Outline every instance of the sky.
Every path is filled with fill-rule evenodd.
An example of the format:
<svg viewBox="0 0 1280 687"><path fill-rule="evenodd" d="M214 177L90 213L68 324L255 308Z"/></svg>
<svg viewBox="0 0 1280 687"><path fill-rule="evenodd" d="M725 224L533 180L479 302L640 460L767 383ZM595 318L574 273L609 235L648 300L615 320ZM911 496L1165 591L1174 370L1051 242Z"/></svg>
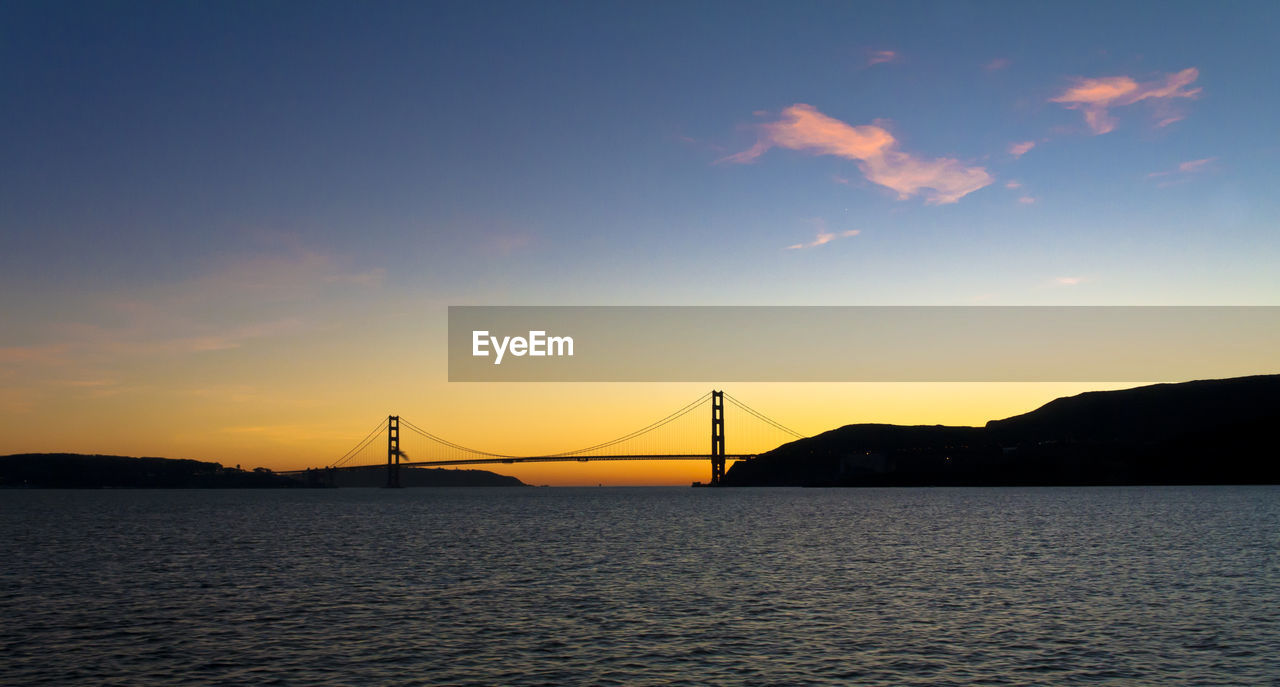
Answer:
<svg viewBox="0 0 1280 687"><path fill-rule="evenodd" d="M170 456L285 469L328 464L391 412L455 441L499 452L532 453L595 443L647 424L708 391L698 384L450 384L445 369L445 315L451 305L1280 305L1279 96L1275 87L1280 6L1273 3L1015 3L227 2L81 3L17 1L0 4L0 453L64 451ZM851 422L980 423L1105 384L756 384L725 386L732 394L807 435ZM535 483L683 484L708 477L706 465L501 466Z"/></svg>

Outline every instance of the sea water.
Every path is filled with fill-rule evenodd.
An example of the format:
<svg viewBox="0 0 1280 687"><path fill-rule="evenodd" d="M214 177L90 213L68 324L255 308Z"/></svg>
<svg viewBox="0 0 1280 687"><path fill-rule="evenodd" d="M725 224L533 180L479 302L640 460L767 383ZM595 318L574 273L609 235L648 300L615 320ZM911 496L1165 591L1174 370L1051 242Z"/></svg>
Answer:
<svg viewBox="0 0 1280 687"><path fill-rule="evenodd" d="M1280 487L1125 487L1115 488L796 489L559 488L144 491L0 491L0 682L8 684L355 684L546 685L741 684L1275 684L1280 677Z"/></svg>

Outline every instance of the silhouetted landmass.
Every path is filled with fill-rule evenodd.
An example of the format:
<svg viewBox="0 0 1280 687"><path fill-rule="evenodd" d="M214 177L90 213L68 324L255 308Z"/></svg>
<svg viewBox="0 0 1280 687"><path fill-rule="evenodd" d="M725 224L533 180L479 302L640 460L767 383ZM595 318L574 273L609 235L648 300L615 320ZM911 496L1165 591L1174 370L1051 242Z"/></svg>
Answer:
<svg viewBox="0 0 1280 687"><path fill-rule="evenodd" d="M400 467L400 483L402 487L452 487L527 486L517 478L477 469L455 469ZM336 485L340 487L381 487L387 484L387 469L383 466L370 466L334 471Z"/></svg>
<svg viewBox="0 0 1280 687"><path fill-rule="evenodd" d="M283 488L343 486L352 487L378 487L386 485L386 467L378 466L339 470L311 470L299 476L282 475L263 468L248 471L225 467L215 462L151 457L136 458L120 456L49 453L0 456L0 488ZM526 486L516 478L480 470L423 469L403 467L400 471L401 485L407 487L462 486Z"/></svg>
<svg viewBox="0 0 1280 687"><path fill-rule="evenodd" d="M984 427L909 426L874 424L850 425L781 446L754 459L733 463L724 480L727 486L863 486L1233 484L1280 483L1280 449L1275 428L1280 427L1280 374L1149 386L1119 391L1093 392L1057 399L1030 413L990 422Z"/></svg>
<svg viewBox="0 0 1280 687"><path fill-rule="evenodd" d="M50 453L0 456L0 487L59 488L288 488L305 486L301 481L260 468L252 471L224 467L217 463L192 460L151 457L138 458L121 456Z"/></svg>

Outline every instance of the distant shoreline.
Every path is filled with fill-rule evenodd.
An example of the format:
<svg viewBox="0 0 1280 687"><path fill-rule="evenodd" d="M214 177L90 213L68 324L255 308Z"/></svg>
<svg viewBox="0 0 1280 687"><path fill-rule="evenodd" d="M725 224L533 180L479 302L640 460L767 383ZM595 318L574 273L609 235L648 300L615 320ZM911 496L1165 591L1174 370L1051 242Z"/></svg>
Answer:
<svg viewBox="0 0 1280 687"><path fill-rule="evenodd" d="M298 476L280 474L264 468L245 470L212 462L168 458L64 453L29 453L0 456L0 489L284 489L350 487L377 487L385 484L386 469L379 466L332 471L320 470L307 471ZM400 470L401 484L406 487L491 486L528 486L516 478L480 470L448 470L405 467Z"/></svg>

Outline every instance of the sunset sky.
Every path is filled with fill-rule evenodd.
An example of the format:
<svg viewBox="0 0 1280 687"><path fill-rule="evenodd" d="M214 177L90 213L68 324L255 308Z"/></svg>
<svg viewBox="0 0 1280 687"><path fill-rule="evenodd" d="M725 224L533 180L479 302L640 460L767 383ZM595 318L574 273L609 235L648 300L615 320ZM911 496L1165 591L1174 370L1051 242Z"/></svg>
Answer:
<svg viewBox="0 0 1280 687"><path fill-rule="evenodd" d="M283 469L330 464L390 412L459 443L502 453L540 453L600 442L654 421L708 391L706 384L471 384L446 382L445 307L456 305L1280 305L1280 141L1278 3L928 3L308 2L78 3L0 2L0 453L58 451L168 456ZM802 433L815 433L850 422L975 423L1029 410L1057 396L1133 384L939 384L718 384ZM710 475L701 462L495 467L536 484L684 484Z"/></svg>

